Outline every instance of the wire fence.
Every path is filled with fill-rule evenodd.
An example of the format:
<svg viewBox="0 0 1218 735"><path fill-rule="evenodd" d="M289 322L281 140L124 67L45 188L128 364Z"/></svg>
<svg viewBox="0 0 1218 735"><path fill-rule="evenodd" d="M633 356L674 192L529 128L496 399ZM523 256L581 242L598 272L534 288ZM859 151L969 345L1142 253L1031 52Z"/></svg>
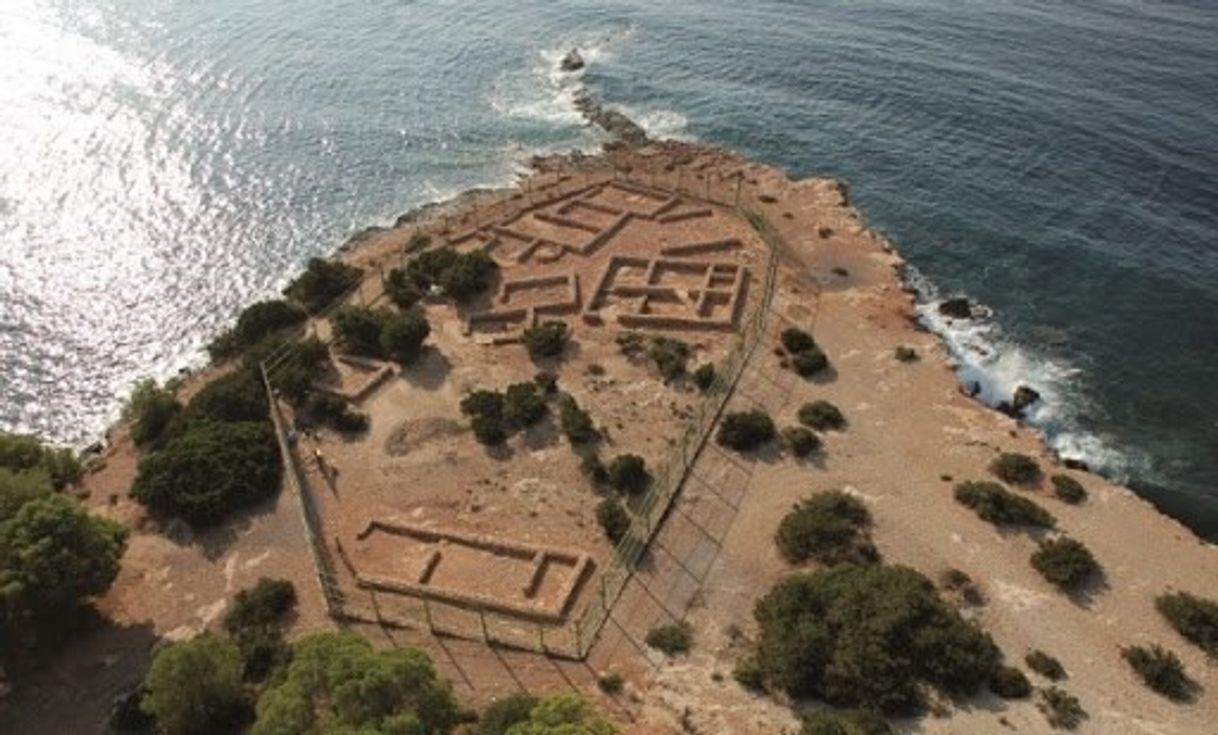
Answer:
<svg viewBox="0 0 1218 735"><path fill-rule="evenodd" d="M690 173L678 167L673 171L643 173L599 166L570 174L547 174L530 180L519 194L472 195L458 211L435 210L414 222L419 232L444 239L554 203L581 191L618 181L662 195L674 193L696 201L734 210L749 222L768 249L759 295L742 320L729 354L716 366L715 379L686 423L646 493L634 505L631 526L583 595L589 600L565 625L546 624L467 604L366 590L368 604L356 602L356 573L337 537L332 547L325 542L325 527L275 391L274 372L291 357L291 343L264 359L260 369L271 407L271 415L291 485L298 502L315 572L329 615L338 622L370 622L392 627L422 628L437 634L580 660L588 655L637 565L665 519L764 333L773 300L780 236L757 209L764 199L740 173L730 176ZM387 298L382 279L365 279L317 314L318 322L352 300L368 307ZM328 344L333 338L318 334Z"/></svg>

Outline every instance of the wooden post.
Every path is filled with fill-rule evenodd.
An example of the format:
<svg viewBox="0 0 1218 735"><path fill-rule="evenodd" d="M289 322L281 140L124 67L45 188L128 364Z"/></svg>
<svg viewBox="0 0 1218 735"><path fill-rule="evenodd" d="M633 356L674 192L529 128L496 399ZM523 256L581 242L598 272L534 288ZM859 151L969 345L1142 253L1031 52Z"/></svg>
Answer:
<svg viewBox="0 0 1218 735"><path fill-rule="evenodd" d="M743 177L742 176L737 176L736 184L735 201L735 207L739 208L740 204L740 200L741 186Z"/></svg>
<svg viewBox="0 0 1218 735"><path fill-rule="evenodd" d="M484 643L491 643L488 635L485 617L485 612L480 609L478 611Z"/></svg>

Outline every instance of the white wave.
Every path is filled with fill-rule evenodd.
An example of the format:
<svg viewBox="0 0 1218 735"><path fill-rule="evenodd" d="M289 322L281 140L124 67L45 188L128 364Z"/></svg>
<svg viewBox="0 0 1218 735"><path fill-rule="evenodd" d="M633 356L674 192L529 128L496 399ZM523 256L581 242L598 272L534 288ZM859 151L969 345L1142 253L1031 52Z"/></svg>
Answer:
<svg viewBox="0 0 1218 735"><path fill-rule="evenodd" d="M940 314L939 306L943 301L937 287L912 266L907 266L906 281L919 294L916 309L919 322L941 338L952 357L956 374L962 385L978 390L975 398L993 408L1010 401L1017 387L1028 386L1039 393L1041 399L1025 410L1024 421L1038 431L1049 447L1063 458L1078 459L1117 482L1126 482L1131 474L1143 474L1149 467L1149 460L1119 449L1083 428L1078 415L1082 407L1078 382L1080 371L1058 359L1051 358L1008 338L984 306L977 307L973 319L953 319Z"/></svg>
<svg viewBox="0 0 1218 735"><path fill-rule="evenodd" d="M696 140L695 136L688 132L688 120L686 116L678 111L665 109L651 110L643 110L629 106L619 105L619 109L626 115L644 129L649 137L660 140L670 139L688 142L692 142Z"/></svg>

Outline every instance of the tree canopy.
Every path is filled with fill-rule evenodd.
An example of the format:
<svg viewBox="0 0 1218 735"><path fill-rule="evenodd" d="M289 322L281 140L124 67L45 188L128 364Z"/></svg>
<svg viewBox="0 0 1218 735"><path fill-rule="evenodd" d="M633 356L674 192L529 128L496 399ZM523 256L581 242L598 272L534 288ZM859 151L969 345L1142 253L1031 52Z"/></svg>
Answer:
<svg viewBox="0 0 1218 735"><path fill-rule="evenodd" d="M145 681L146 690L141 707L156 720L158 731L166 735L211 735L215 733L237 731L235 725L247 716L248 705L242 682L242 661L236 645L225 638L205 635L187 641L174 644L160 651L154 659Z"/></svg>
<svg viewBox="0 0 1218 735"><path fill-rule="evenodd" d="M66 448L54 448L45 445L33 436L0 432L0 468L5 468L15 471L31 470L41 468L47 473L56 489L60 489L79 479L83 471L81 464L72 451Z"/></svg>
<svg viewBox="0 0 1218 735"><path fill-rule="evenodd" d="M506 735L617 735L617 728L580 697L572 694L562 694L542 698L532 710L527 720L515 724L507 729Z"/></svg>

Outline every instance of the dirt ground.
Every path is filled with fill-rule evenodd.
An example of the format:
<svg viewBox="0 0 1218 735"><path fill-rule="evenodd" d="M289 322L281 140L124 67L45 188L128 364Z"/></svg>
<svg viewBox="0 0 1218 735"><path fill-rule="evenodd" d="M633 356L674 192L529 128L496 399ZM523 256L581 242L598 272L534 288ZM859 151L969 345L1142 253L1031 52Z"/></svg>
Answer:
<svg viewBox="0 0 1218 735"><path fill-rule="evenodd" d="M950 566L966 571L980 587L986 604L970 610L1016 666L1031 647L1059 657L1070 675L1063 685L1089 712L1081 733L1211 733L1218 718L1218 668L1169 628L1153 608L1153 596L1172 588L1218 598L1218 551L1128 491L1087 473L1069 471L1090 493L1082 506L1066 506L1041 488L1032 492L1057 518L1060 529L1089 546L1104 569L1103 581L1081 596L1069 597L1049 586L1027 563L1036 541L1025 534L1002 534L952 500L953 481L985 478L988 461L999 451L1023 451L1059 472L1034 433L962 395L937 338L913 327L911 303L894 270L900 260L860 219L834 181L795 181L724 152L662 145L608 154L616 165L646 183L711 191L730 202L740 173L744 200L763 211L788 244L769 325L771 343L788 323L812 330L834 364L830 374L809 382L797 378L762 344L738 385L733 406L762 406L785 426L803 401L823 397L841 407L849 422L844 431L828 433L822 455L800 463L775 450L740 456L708 445L586 662L571 662L427 634L424 630L353 626L379 646L422 646L472 707L515 691L578 690L600 702L631 734L795 733L799 725L790 705L745 692L731 679L731 670L753 634L752 605L791 568L778 557L771 538L783 514L808 492L841 487L864 498L875 519L873 538L887 561L913 567L933 579ZM498 457L474 443L456 406L465 390L531 379L535 369L519 345L476 345L462 334L460 316L435 314L434 350L376 391L366 405L373 425L368 437L350 444L323 433L322 450L340 467L335 492L323 491L337 533L351 533L375 511L490 534L583 548L602 559L606 549L588 512L596 499L551 422L512 438ZM314 580L295 499L290 492L209 535L153 527L125 497L136 463L131 446L120 439L108 452L106 468L86 480L90 506L126 522L134 531L119 581L98 604L112 625L80 641L0 708L0 732L95 732L113 695L138 677L156 641L189 635L216 620L231 593L265 575L292 578L303 598L293 634L330 627ZM668 442L662 430L695 399L691 392L661 386L652 368L621 359L611 329L576 326L576 346L561 362L558 381L610 431L602 456L631 450L657 462ZM985 695L952 707L948 714L897 723L901 733L1041 733L1050 730L1033 701L1010 703ZM1119 648L1134 643L1160 643L1178 654L1202 690L1195 702L1177 705L1145 689L1120 657ZM585 169L550 159L525 191L483 195L477 216L467 209L440 214L452 233L513 214L546 184L576 186ZM685 618L695 626L696 645L691 655L667 661L641 644L646 631L659 622ZM367 234L346 256L365 265L398 260L414 225ZM624 693L606 698L596 689L596 676L608 670L626 676ZM922 359L902 364L892 355L898 345L915 346Z"/></svg>

